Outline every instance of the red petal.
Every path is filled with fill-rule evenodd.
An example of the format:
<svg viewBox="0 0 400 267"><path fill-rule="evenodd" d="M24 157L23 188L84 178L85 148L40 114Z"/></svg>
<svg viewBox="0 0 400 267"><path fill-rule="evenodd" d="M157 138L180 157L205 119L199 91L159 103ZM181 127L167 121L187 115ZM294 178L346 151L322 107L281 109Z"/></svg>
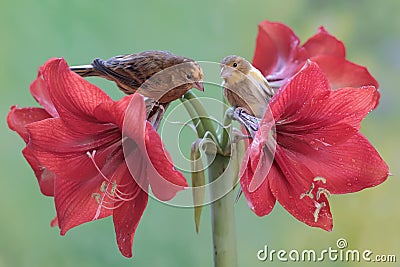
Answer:
<svg viewBox="0 0 400 267"><path fill-rule="evenodd" d="M242 165L243 170L240 178L240 182L242 190L247 201L249 207L259 216L263 216L269 214L272 210L275 204L275 198L271 192L269 186L269 182L267 177L256 177L256 178L261 178L263 181L255 191L249 191L250 185L254 178L254 174L252 168L251 160L257 161L257 159L252 159L243 162L247 165ZM272 167L269 175L276 175L276 168Z"/></svg>
<svg viewBox="0 0 400 267"><path fill-rule="evenodd" d="M29 141L29 134L26 128L28 124L39 121L45 120L51 117L44 109L40 108L19 108L12 106L10 111L7 117L7 121L9 128L15 131L23 138L26 143ZM23 150L23 154L27 161L30 165L34 172L39 184L41 192L45 195L50 196L54 196L54 174L47 168L39 163L39 162L32 152L28 147Z"/></svg>
<svg viewBox="0 0 400 267"><path fill-rule="evenodd" d="M331 55L337 57L345 58L345 47L342 41L339 40L335 37L331 35L322 27L320 27L317 34L311 37L303 46L307 51L309 57L317 56L322 55Z"/></svg>
<svg viewBox="0 0 400 267"><path fill-rule="evenodd" d="M75 132L68 127L63 120L56 118L34 123L27 126L28 131L31 137L31 142L35 149L46 151L53 151L57 153L79 153L86 154L87 151L91 151L95 149L107 147L120 141L121 137L119 129L115 126L111 124L106 125L98 124L97 127L92 128L85 133Z"/></svg>
<svg viewBox="0 0 400 267"><path fill-rule="evenodd" d="M316 204L315 193L314 195L314 200L307 196L301 197L303 193L309 191L314 178L317 176L310 171L303 162L296 157L291 155L289 151L282 149L278 145L275 158L277 170L276 172L271 172L267 178L269 181L270 188L272 193L282 206L293 215L296 219L314 227L319 227L330 232L333 226L332 218L328 201L323 194L317 203L325 203L319 212L315 218Z"/></svg>
<svg viewBox="0 0 400 267"><path fill-rule="evenodd" d="M148 200L148 196L146 192L139 189L140 191L135 199L131 201L125 203L114 211L113 218L116 235L117 243L120 250L122 254L126 257L132 257L132 248L133 240L136 229L146 207Z"/></svg>
<svg viewBox="0 0 400 267"><path fill-rule="evenodd" d="M328 81L320 69L315 63L308 61L301 70L282 87L273 97L270 102L270 108L276 121L280 120L280 118L288 118L295 115L297 111L303 107L308 100L312 99L314 95L330 91L329 85ZM268 123L271 119L268 117L261 122L261 124Z"/></svg>
<svg viewBox="0 0 400 267"><path fill-rule="evenodd" d="M54 196L54 184L55 176L47 167L42 165L34 155L34 154L31 149L28 147L22 151L25 158L28 162L33 170L38 181L40 189L42 193L43 194L47 196Z"/></svg>
<svg viewBox="0 0 400 267"><path fill-rule="evenodd" d="M127 136L133 140L143 140L141 141L143 144L145 130L146 114L146 107L143 96L139 94L135 94L126 96L116 102L107 102L100 105L96 108L95 113L96 118L100 121L107 122L111 122L117 125L122 133L123 136Z"/></svg>
<svg viewBox="0 0 400 267"><path fill-rule="evenodd" d="M366 116L368 112L374 108L379 98L379 94L374 87L364 87L359 89L351 88L345 88L334 91L330 91L314 96L310 99L299 109L295 113L285 112L291 114L289 117L282 117L276 127L278 133L277 142L282 146L292 151L296 151L300 154L313 154L315 150L329 146L333 146L345 142L358 131L362 119Z"/></svg>
<svg viewBox="0 0 400 267"><path fill-rule="evenodd" d="M75 181L57 177L56 182L55 200L58 222L60 229L60 234L63 235L70 229L84 223L94 220L99 205L93 195L93 193L98 193L102 182L102 178L98 176L84 181ZM112 215L112 210L108 210L103 208L100 212L99 219Z"/></svg>
<svg viewBox="0 0 400 267"><path fill-rule="evenodd" d="M347 87L351 87L374 86L379 89L379 84L375 79L369 72L366 67L361 66L346 60L346 59L339 57L326 55L324 56L317 56L310 59L317 63L320 67L328 79L331 85L332 89Z"/></svg>
<svg viewBox="0 0 400 267"><path fill-rule="evenodd" d="M321 147L320 149L308 154L298 154L299 161L303 162L315 175L323 177L327 180L326 187L332 194L339 194L360 191L360 190L378 185L386 180L389 174L388 167L379 154L364 136L358 132L344 143L338 145Z"/></svg>
<svg viewBox="0 0 400 267"><path fill-rule="evenodd" d="M248 182L248 188L249 192L255 191L264 181L268 174L273 163L273 159L275 151L276 142L275 141L275 122L271 113L266 112L257 132L256 133L253 141L250 145L246 152L244 159L241 165L240 176L242 176L243 170L246 168L251 168L251 173L252 177Z"/></svg>
<svg viewBox="0 0 400 267"><path fill-rule="evenodd" d="M345 142L352 136L357 132L357 129L353 128L346 124L333 124L335 125L323 126L318 129L310 129L310 131L306 131L292 132L287 131L278 127L277 141L279 145L291 151L296 152L302 154L306 154L312 153L316 150L320 149L321 147L337 145Z"/></svg>
<svg viewBox="0 0 400 267"><path fill-rule="evenodd" d="M31 138L29 146L35 156L43 166L47 167L58 176L71 177L71 179L80 179L83 177L93 176L98 172L94 164L87 154L87 152L91 153L96 150L95 158L97 165L101 166L113 151L121 148L121 140L120 131L114 125L109 125L109 130L103 131L103 125L98 125L100 129L93 127L87 130L93 132L85 134L79 133L72 130L60 119L46 119L48 120L29 124L28 129Z"/></svg>
<svg viewBox="0 0 400 267"><path fill-rule="evenodd" d="M272 114L268 112L264 116L263 121L258 130L253 141L248 148L242 162L240 172L240 179L241 187L246 198L249 206L258 216L263 216L269 214L272 210L276 201L275 198L270 191L268 179L267 178L271 173L275 173L275 170L273 166L274 159L275 145L276 144L272 137L271 131L273 131L275 125Z"/></svg>
<svg viewBox="0 0 400 267"><path fill-rule="evenodd" d="M170 155L165 149L160 137L151 124L147 121L146 128L146 137L145 141L147 153L149 159L148 166L148 179L155 196L161 200L168 200L175 196L177 192L182 190L188 186L185 178L181 172L175 169Z"/></svg>
<svg viewBox="0 0 400 267"><path fill-rule="evenodd" d="M302 62L295 63L292 61L296 58L302 58L301 54L305 52L298 47L300 42L299 39L290 28L283 24L270 22L265 20L259 24L255 51L252 63L258 69L266 76L273 74L274 78L284 78L289 77L288 73L292 74L298 67L298 63L302 64Z"/></svg>
<svg viewBox="0 0 400 267"><path fill-rule="evenodd" d="M123 132L123 136L129 138L124 141L123 146L125 157L131 172L139 185L143 190L147 190L147 183L150 183L153 192L160 200L169 200L187 185L185 178L180 172L175 170L169 154L164 149L161 139L150 123L146 121L146 110L144 100L142 96L138 94L127 96L117 102L113 103L108 102L100 105L96 112L96 118L102 121L107 120L112 121L119 125Z"/></svg>
<svg viewBox="0 0 400 267"><path fill-rule="evenodd" d="M58 113L51 99L49 90L48 85L45 81L43 76L45 72L47 65L51 65L58 61L60 59L54 58L49 60L44 64L44 65L39 68L38 74L36 79L31 83L30 87L30 91L33 96L38 103L45 108L46 111L54 117L59 117Z"/></svg>
<svg viewBox="0 0 400 267"><path fill-rule="evenodd" d="M7 119L8 126L11 130L16 131L24 140L26 144L29 139L29 135L26 128L26 125L35 122L39 121L44 120L51 117L44 109L31 107L25 108L19 108L15 106L12 106L8 114Z"/></svg>
<svg viewBox="0 0 400 267"><path fill-rule="evenodd" d="M57 216L50 222L50 226L53 227L60 225L58 224L58 220Z"/></svg>
<svg viewBox="0 0 400 267"><path fill-rule="evenodd" d="M352 88L346 88L325 92L314 96L310 99L304 102L303 106L294 113L290 111L285 111L284 114L292 114L288 117L281 117L280 121L287 122L280 125L278 121L277 130L281 135L291 135L301 140L305 140L318 146L323 145L333 145L345 141L359 129L361 121L377 104L379 100L379 94L375 87L363 87L358 89ZM288 103L288 107L292 106Z"/></svg>
<svg viewBox="0 0 400 267"><path fill-rule="evenodd" d="M296 188L297 185L288 183L286 180L282 179L271 178L270 185L271 190L278 201L284 208L298 220L310 226L314 227L318 227L327 231L331 231L333 227L332 215L330 211L330 207L329 203L323 195L321 198L321 203L326 203L324 205L317 215L317 221L315 221L314 215L317 209L316 204L314 201L307 197L300 199L300 195L307 191L301 191Z"/></svg>
<svg viewBox="0 0 400 267"><path fill-rule="evenodd" d="M55 188L55 201L58 220L62 236L70 229L81 224L97 219L103 218L113 214L113 210L104 208L100 206L93 194L98 194L102 198L105 194L101 191L102 183L106 181L102 175L105 175L109 181L115 181L116 185L127 184L126 181L134 183L132 176L127 172L127 168L123 159L123 155L121 149L116 153L109 153L110 158L102 166L102 174L98 173L93 176L88 176L79 180L72 176L68 177L63 177L57 176ZM109 208L113 208L113 203L102 202ZM103 200L110 202L111 200L106 197Z"/></svg>
<svg viewBox="0 0 400 267"><path fill-rule="evenodd" d="M68 125L70 127L77 131L89 128L91 123L96 124L97 122L94 117L94 111L99 104L108 101L112 101L110 97L100 89L87 81L75 73L69 70L67 63L62 59L49 61L45 64L45 68L43 74L46 83L49 88L51 98L60 116ZM87 121L87 125L83 125L81 124Z"/></svg>

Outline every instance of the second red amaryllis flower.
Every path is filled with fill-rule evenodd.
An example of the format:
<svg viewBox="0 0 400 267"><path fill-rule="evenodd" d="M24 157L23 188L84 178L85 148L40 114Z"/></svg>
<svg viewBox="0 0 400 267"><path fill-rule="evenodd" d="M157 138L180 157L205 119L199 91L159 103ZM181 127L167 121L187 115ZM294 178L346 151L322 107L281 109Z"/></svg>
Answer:
<svg viewBox="0 0 400 267"><path fill-rule="evenodd" d="M328 79L332 88L371 86L379 87L378 83L365 67L361 66L349 61L345 57L346 55L344 43L331 35L322 27L320 27L318 33L313 36L300 46L300 41L291 28L281 23L266 21L259 23L259 28L253 60L253 65L261 71L271 83L275 87L280 87L302 67L308 58L318 64Z"/></svg>
<svg viewBox="0 0 400 267"><path fill-rule="evenodd" d="M329 83L317 64L309 62L298 73L283 86L271 100L268 111L264 116L243 161L240 180L242 189L250 207L259 216L267 215L273 210L276 200L297 219L309 225L331 230L333 225L328 200L330 194L343 194L357 191L380 184L388 178L388 167L371 144L359 131L361 121L379 102L379 94L374 86L331 90ZM275 135L271 132L275 126ZM276 148L275 155L270 154Z"/></svg>
<svg viewBox="0 0 400 267"><path fill-rule="evenodd" d="M119 248L124 256L131 257L133 237L137 226L147 204L149 184L155 196L163 200L170 199L187 185L185 178L179 171L175 170L168 154L165 150L159 136L151 124L146 121L146 112L143 97L136 94L125 97L118 101L114 101L101 90L69 70L68 64L62 59L52 59L39 69L38 78L31 84L31 93L44 108L22 108L12 107L7 119L10 129L17 131L27 144L23 152L25 157L35 172L43 195L54 196L57 216L52 224L59 224L62 236L70 229L83 223L112 215ZM134 167L128 168L127 161L134 161ZM129 104L135 108L127 108Z"/></svg>

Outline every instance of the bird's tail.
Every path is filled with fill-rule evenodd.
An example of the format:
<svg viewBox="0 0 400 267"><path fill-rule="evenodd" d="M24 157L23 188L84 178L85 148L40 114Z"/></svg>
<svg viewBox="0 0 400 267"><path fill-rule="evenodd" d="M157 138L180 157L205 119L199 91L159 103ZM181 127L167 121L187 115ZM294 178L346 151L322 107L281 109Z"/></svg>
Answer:
<svg viewBox="0 0 400 267"><path fill-rule="evenodd" d="M83 77L95 76L99 76L101 74L91 65L80 65L78 66L71 66L70 69L72 71Z"/></svg>

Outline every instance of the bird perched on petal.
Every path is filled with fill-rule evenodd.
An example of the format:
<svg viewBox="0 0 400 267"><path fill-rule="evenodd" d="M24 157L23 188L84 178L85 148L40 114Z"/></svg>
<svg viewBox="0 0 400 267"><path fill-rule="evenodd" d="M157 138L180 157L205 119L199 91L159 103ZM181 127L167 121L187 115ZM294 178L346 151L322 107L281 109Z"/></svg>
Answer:
<svg viewBox="0 0 400 267"><path fill-rule="evenodd" d="M138 93L148 98L147 106L148 119L152 118L159 111L165 109L169 103L179 98L192 88L196 88L204 92L204 87L202 81L204 75L201 67L197 62L192 59L176 55L166 51L156 50L151 50L133 54L120 55L104 60L97 58L89 65L73 66L70 69L83 77L98 76L107 79L116 83L120 90L127 94ZM162 106L160 110L159 106Z"/></svg>
<svg viewBox="0 0 400 267"><path fill-rule="evenodd" d="M87 65L71 67L72 70L83 77L95 76L99 76L115 82L122 91L127 94L138 92L144 96L156 99L161 103L167 103L177 99L193 87L203 91L204 89L202 82L203 76L203 71L199 64L192 59L175 55L166 51L154 50L152 51L145 51L140 53L115 56L106 60L98 59L94 59L91 65ZM146 88L140 88L145 82L161 71L166 71L164 75L156 77L159 79L164 78L164 82L175 82L176 87L170 88L151 88L147 86ZM166 74L173 75L168 78Z"/></svg>
<svg viewBox="0 0 400 267"><path fill-rule="evenodd" d="M224 80L222 85L224 88L224 94L227 100L232 106L244 108L251 114L259 118L263 116L268 104L268 100L272 97L274 93L268 82L259 70L252 66L247 60L242 57L234 55L231 55L224 58L221 62L221 76Z"/></svg>

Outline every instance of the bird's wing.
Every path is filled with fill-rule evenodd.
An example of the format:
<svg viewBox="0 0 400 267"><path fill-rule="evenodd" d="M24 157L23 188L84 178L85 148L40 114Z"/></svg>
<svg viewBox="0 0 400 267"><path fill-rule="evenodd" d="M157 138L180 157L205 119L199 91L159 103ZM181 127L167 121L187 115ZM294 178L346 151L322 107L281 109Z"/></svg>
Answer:
<svg viewBox="0 0 400 267"><path fill-rule="evenodd" d="M266 79L259 70L253 67L249 72L248 78L249 77L251 81L257 85L258 86L256 87L261 89L261 93L266 96L266 99L268 99L272 97L274 93L272 87L271 87Z"/></svg>
<svg viewBox="0 0 400 267"><path fill-rule="evenodd" d="M110 80L117 82L117 84L123 84L136 90L142 84L144 80L139 76L137 72L133 72L126 69L126 67L130 65L124 64L119 64L115 57L113 61L110 59L105 61L100 59L96 59L91 63L97 71L103 74L104 77Z"/></svg>
<svg viewBox="0 0 400 267"><path fill-rule="evenodd" d="M110 58L107 60L95 60L92 64L94 67L104 73L109 79L114 80L136 90L148 79L156 73L169 66L164 66L170 62L169 58L180 58L166 51L161 51L156 50L152 51L146 51L141 53L120 55Z"/></svg>

